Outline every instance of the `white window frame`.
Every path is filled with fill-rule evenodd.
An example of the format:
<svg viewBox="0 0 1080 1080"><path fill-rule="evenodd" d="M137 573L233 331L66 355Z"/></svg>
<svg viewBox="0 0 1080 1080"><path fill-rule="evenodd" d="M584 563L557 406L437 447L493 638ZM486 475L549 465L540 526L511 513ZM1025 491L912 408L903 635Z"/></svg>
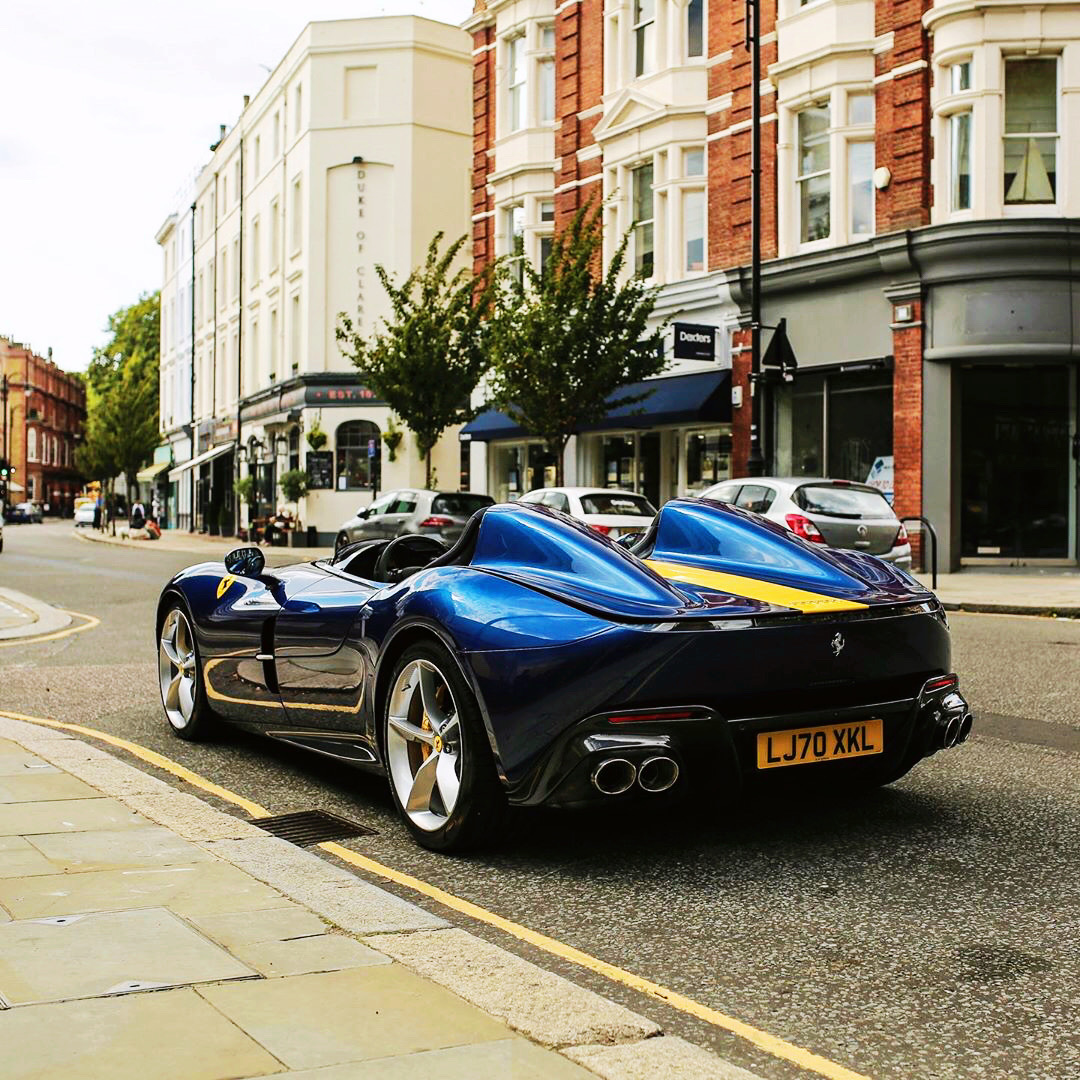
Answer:
<svg viewBox="0 0 1080 1080"><path fill-rule="evenodd" d="M303 174L297 174L293 179L290 185L291 212L290 217L290 257L295 257L301 252L303 243Z"/></svg>
<svg viewBox="0 0 1080 1080"><path fill-rule="evenodd" d="M556 31L553 23L540 23L537 28L537 52L535 60L536 80L536 120L539 125L553 125L557 112L557 89L555 59L556 45ZM546 31L551 31L552 39L550 47L545 44L544 37ZM548 89L545 85L545 78L550 78L550 102L548 96ZM549 103L551 115L545 116Z"/></svg>
<svg viewBox="0 0 1080 1080"><path fill-rule="evenodd" d="M655 159L651 158L646 161L642 161L629 168L629 206L630 226L633 230L631 248L630 271L633 276L641 276L646 280L652 280L656 278L658 267L657 218L657 172ZM651 217L638 219L635 215L635 210L638 199L637 194L638 178L646 167L650 171ZM648 274L641 274L639 245L641 237L646 226L650 230L652 264Z"/></svg>
<svg viewBox="0 0 1080 1080"><path fill-rule="evenodd" d="M689 63L704 61L708 55L708 0L698 0L701 5L701 52L696 54L690 52L690 15L691 7L695 0L687 0L681 14L683 46L683 57Z"/></svg>
<svg viewBox="0 0 1080 1080"><path fill-rule="evenodd" d="M528 64L526 55L527 41L525 31L519 31L505 38L504 55L506 86L505 98L506 106L506 125L505 130L507 134L524 130L527 126L528 84Z"/></svg>
<svg viewBox="0 0 1080 1080"><path fill-rule="evenodd" d="M831 95L823 100L806 102L793 111L793 119L795 215L795 237L799 250L811 250L815 248L829 246L834 243L836 195L835 186L835 155L832 134L834 130L835 105ZM823 109L828 111L827 124L824 137L829 154L828 168L804 173L802 169L802 142L800 130L800 116L812 109ZM826 235L805 239L804 233L802 188L804 184L824 176L829 178L829 227Z"/></svg>
<svg viewBox="0 0 1080 1080"><path fill-rule="evenodd" d="M657 57L657 44L658 30L657 7L661 0L651 0L652 8L651 16L647 18L643 17L642 6L650 0L631 0L630 21L630 68L635 79L649 76L656 72L658 66Z"/></svg>
<svg viewBox="0 0 1080 1080"><path fill-rule="evenodd" d="M1067 156L1063 152L1063 111L1064 103L1062 97L1063 71L1062 56L1058 53L1041 53L1033 55L1003 52L1001 59L1000 85L1001 89L1001 108L1000 129L998 135L998 173L997 180L1000 202L1005 216L1038 216L1059 211L1063 203L1064 171ZM1055 133L1034 132L1005 134L1005 120L1007 108L1006 93L1006 73L1009 62L1040 60L1054 64L1055 82ZM1053 138L1055 142L1055 171L1054 200L1045 202L1007 202L1004 183L1005 167L1005 144L1009 139L1018 140L1022 138L1033 139Z"/></svg>

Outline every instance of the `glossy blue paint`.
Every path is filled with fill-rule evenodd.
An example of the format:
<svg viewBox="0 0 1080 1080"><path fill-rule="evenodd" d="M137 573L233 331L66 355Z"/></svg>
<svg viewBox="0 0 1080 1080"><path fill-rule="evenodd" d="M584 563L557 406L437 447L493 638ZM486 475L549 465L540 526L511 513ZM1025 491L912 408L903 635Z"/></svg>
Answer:
<svg viewBox="0 0 1080 1080"><path fill-rule="evenodd" d="M949 637L932 596L912 579L872 556L821 549L764 520L722 504L686 499L666 504L657 524L653 557L805 589L866 604L866 611L806 615L763 602L666 581L628 551L555 511L526 504L490 507L478 522L474 547L453 564L427 567L395 585L358 579L327 563L299 564L251 578L236 577L217 595L226 573L223 564L202 564L179 573L166 587L166 595L181 594L192 613L215 710L236 723L264 731L352 733L378 759L379 694L408 635L436 635L451 650L475 690L502 777L513 802L575 803L589 798L590 737L612 731L606 716L629 710L693 706L693 721L618 726L618 734L647 746L660 739L691 777L698 759L720 755L729 763L732 785L748 773L745 731L760 723L791 727L792 716L835 716L872 702L891 702L889 745L897 755L907 751L915 722L910 705L926 677L950 671ZM839 654L830 647L837 632L846 640Z"/></svg>

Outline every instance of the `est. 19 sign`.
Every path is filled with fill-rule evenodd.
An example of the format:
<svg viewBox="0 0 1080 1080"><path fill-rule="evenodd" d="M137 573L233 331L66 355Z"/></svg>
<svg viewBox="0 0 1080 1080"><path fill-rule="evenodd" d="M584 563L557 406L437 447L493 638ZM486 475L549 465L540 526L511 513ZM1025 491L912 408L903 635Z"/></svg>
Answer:
<svg viewBox="0 0 1080 1080"><path fill-rule="evenodd" d="M715 360L715 341L716 327L707 325L691 324L675 322L673 326L674 332L674 357L678 359Z"/></svg>

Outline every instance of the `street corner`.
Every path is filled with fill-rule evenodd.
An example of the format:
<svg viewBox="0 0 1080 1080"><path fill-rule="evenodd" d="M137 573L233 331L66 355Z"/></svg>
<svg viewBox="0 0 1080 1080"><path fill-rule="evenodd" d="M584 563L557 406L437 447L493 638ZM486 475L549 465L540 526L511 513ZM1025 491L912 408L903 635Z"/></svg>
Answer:
<svg viewBox="0 0 1080 1080"><path fill-rule="evenodd" d="M36 638L71 626L73 619L70 613L17 590L4 587L0 589L0 641Z"/></svg>

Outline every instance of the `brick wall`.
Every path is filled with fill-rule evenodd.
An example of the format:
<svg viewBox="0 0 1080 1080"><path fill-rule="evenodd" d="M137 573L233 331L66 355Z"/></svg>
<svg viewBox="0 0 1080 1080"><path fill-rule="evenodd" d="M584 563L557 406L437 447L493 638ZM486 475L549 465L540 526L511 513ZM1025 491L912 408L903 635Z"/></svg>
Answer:
<svg viewBox="0 0 1080 1080"><path fill-rule="evenodd" d="M744 5L736 3L711 6L709 24L709 102L708 131L711 138L735 126L734 133L711 139L708 145L708 269L723 269L749 261L751 248L750 220L751 214L751 52L745 48ZM776 122L763 123L761 131L762 165L762 254L765 259L777 257L776 190ZM776 0L764 0L761 13L761 32L764 37L775 30ZM764 82L769 65L778 59L775 40L761 47L761 67ZM765 92L761 100L762 119L775 113L775 94Z"/></svg>
<svg viewBox="0 0 1080 1080"><path fill-rule="evenodd" d="M899 517L922 514L922 478L923 348L922 301L915 301L913 305L914 323L893 330L894 377L893 391L894 509ZM918 538L913 537L913 551L918 559Z"/></svg>
<svg viewBox="0 0 1080 1080"><path fill-rule="evenodd" d="M558 165L555 177L556 199L556 229L563 229L581 206L594 196L602 196L601 181L581 182L602 172L600 158L580 162L576 152L594 145L593 130L601 118L600 112L581 120L578 114L600 105L603 91L603 0L582 0L578 3L566 5L559 11L556 22L556 113L555 152Z"/></svg>
<svg viewBox="0 0 1080 1080"><path fill-rule="evenodd" d="M473 32L473 122L474 126L472 188L473 250L474 270L478 272L495 257L495 225L492 213L492 201L486 187L491 160L489 153L492 149L495 135L496 59L494 27L483 27Z"/></svg>
<svg viewBox="0 0 1080 1080"><path fill-rule="evenodd" d="M930 131L930 41L922 25L922 17L931 5L930 0L876 0L875 31L879 37L891 31L893 35L893 48L875 56L875 74L879 77L900 69L901 74L877 83L875 95L876 116L875 165L888 167L892 175L890 186L876 195L876 225L879 234L929 224L931 200L930 165L932 146Z"/></svg>

